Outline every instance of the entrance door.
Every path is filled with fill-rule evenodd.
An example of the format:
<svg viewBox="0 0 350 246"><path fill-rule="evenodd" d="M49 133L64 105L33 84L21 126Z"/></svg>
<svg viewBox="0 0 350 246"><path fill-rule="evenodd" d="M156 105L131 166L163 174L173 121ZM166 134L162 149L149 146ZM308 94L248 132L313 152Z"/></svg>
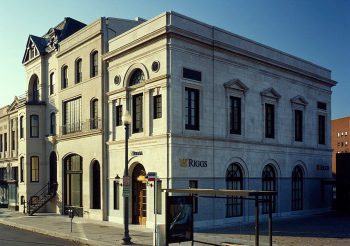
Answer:
<svg viewBox="0 0 350 246"><path fill-rule="evenodd" d="M145 177L146 173L144 167L140 164L139 164L134 168L132 176L132 210L132 223L135 224L145 225L146 224L147 212L147 205L146 186L146 182Z"/></svg>
<svg viewBox="0 0 350 246"><path fill-rule="evenodd" d="M52 184L57 183L57 157L55 152L52 152L50 155L50 183Z"/></svg>

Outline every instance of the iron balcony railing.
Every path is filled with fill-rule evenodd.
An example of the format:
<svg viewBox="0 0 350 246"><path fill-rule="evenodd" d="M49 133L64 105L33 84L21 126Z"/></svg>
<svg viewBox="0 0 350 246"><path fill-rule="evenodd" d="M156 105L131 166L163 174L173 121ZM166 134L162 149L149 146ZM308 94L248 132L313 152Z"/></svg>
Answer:
<svg viewBox="0 0 350 246"><path fill-rule="evenodd" d="M75 133L86 133L94 130L98 130L102 129L102 122L100 118L93 118L89 119L84 122L77 122L69 124L62 125L60 128L60 134L61 136Z"/></svg>

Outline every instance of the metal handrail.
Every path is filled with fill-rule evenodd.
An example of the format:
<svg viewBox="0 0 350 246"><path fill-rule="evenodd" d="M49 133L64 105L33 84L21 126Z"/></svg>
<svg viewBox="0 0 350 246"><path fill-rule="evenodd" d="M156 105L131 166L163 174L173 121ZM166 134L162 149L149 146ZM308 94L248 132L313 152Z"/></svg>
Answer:
<svg viewBox="0 0 350 246"><path fill-rule="evenodd" d="M39 201L41 199L43 195L48 194L56 195L57 185L59 184L55 183L48 182L48 183L37 192L34 195L30 196L30 198L27 203L27 210L30 215L32 203L32 197L38 197Z"/></svg>

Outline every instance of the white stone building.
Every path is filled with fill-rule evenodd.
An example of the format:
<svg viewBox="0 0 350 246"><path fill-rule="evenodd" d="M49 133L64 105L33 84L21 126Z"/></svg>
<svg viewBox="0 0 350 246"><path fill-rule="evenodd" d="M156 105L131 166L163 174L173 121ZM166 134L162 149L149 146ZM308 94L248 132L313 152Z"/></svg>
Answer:
<svg viewBox="0 0 350 246"><path fill-rule="evenodd" d="M330 113L331 105L331 89L336 83L331 78L331 71L291 55L173 12L167 12L147 21L140 19L134 21L103 17L88 25L68 18L41 37L29 36L23 60L29 92L23 97L18 98L12 106L0 109L0 135L11 134L8 129L14 129L17 140L11 161L0 147L0 168L12 162L12 167L18 167L18 207L23 211L26 201L31 202L31 212L41 203L42 194L36 193L42 189L51 195L40 211L63 213L73 205L82 216L93 219L123 223L122 180L115 179L124 175L125 131L121 116L128 110L132 116L129 143L129 174L131 181L129 204L130 223L152 226L154 219L154 188L143 179L148 172L156 172L160 178L159 188L199 188L276 190L278 194L274 201L274 211L277 216L310 213L330 208L331 188L321 181L331 177ZM250 220L253 204L236 198L218 199L198 198L195 203L195 226L209 226ZM164 223L165 206L163 195L157 202L160 223ZM9 117L9 107L14 115ZM13 128L9 126L13 117Z"/></svg>
<svg viewBox="0 0 350 246"><path fill-rule="evenodd" d="M109 81L108 103L109 107L109 137L108 141L109 169L109 220L122 222L123 214L122 192L113 177L123 175L124 167L125 130L120 117L127 109L132 116L129 144L130 154L129 175L132 179L132 191L130 195L130 223L151 225L154 221L153 188L141 181L143 174L156 171L161 179L161 188L186 188L190 187L224 189L276 190L279 194L274 201L273 209L276 215L302 214L330 208L330 187L322 185L321 181L331 177L331 170L326 168L331 166L330 124L331 114L331 87L335 85L329 70L288 54L176 13L172 12L162 14L116 37L109 42L109 52L103 58L108 63ZM252 209L254 205L248 201L233 198L217 199L200 198L196 203L195 226L210 226L247 220L254 215ZM164 215L165 209L163 196L160 214ZM165 216L159 216L162 224ZM266 205L261 208L266 213Z"/></svg>

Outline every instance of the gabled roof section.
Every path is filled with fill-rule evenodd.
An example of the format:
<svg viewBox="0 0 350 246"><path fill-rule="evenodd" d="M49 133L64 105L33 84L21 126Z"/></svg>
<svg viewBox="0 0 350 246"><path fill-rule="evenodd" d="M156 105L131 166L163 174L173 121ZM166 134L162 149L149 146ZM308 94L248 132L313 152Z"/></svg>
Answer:
<svg viewBox="0 0 350 246"><path fill-rule="evenodd" d="M224 87L230 89L236 90L238 91L245 92L249 89L243 82L238 79L234 79L229 81L225 83L224 82Z"/></svg>
<svg viewBox="0 0 350 246"><path fill-rule="evenodd" d="M18 104L18 100L17 95L14 99L14 101L10 104L8 109L6 110L9 112L15 110L16 110Z"/></svg>
<svg viewBox="0 0 350 246"><path fill-rule="evenodd" d="M277 100L281 98L281 96L276 90L271 87L271 88L266 89L260 93L262 95L260 96L271 98Z"/></svg>
<svg viewBox="0 0 350 246"><path fill-rule="evenodd" d="M26 47L26 50L22 60L23 64L35 58L40 55L44 55L51 51L55 49L57 50L59 46L59 42L63 40L86 26L86 24L69 17L67 17L55 27L49 29L47 33L40 37L32 35L29 35Z"/></svg>
<svg viewBox="0 0 350 246"><path fill-rule="evenodd" d="M304 106L308 105L308 103L305 98L299 95L297 96L296 96L292 98L291 99L291 103L300 105Z"/></svg>

